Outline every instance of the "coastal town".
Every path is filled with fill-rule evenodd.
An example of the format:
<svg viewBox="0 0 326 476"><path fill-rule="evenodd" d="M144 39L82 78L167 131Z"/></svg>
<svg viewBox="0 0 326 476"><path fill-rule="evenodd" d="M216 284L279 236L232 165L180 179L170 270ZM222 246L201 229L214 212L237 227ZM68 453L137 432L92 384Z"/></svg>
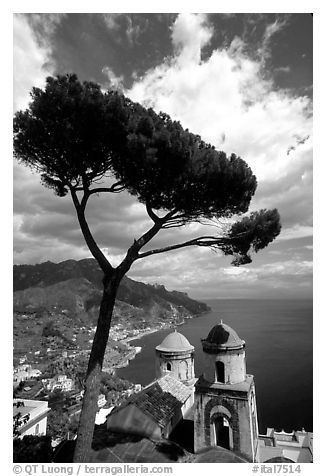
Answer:
<svg viewBox="0 0 326 476"><path fill-rule="evenodd" d="M80 332L88 337L88 344L81 350L74 345L67 346L64 351L55 338L49 339L46 349L31 351L17 357L14 352L16 363L13 370L14 403L20 400L39 400L48 402L49 410L47 434L51 434L51 412L55 412L56 419L61 418L55 423L56 429L52 445L57 445L69 434L69 438L74 438L77 430L76 423L81 410L83 394L83 379L86 371L92 336L95 330L91 328L81 327ZM127 365L129 360L133 359L141 349L128 344L128 338L134 339L139 334L136 330L130 333L120 332L119 328L112 332L116 338L116 345L109 346L105 358L105 363L103 367L103 379L102 391L98 398L98 411L109 409L118 402L132 393L140 390L141 386L122 380L115 376L115 369ZM29 429L22 428L21 435L30 434ZM62 419L62 429L58 428ZM68 426L72 420L72 427Z"/></svg>
<svg viewBox="0 0 326 476"><path fill-rule="evenodd" d="M118 453L129 438L134 442L141 441L140 447L135 443L128 443L134 458L150 441L155 445L152 449L159 462L166 461L158 455L155 441L164 441L168 446L166 460L175 458L176 444L178 445L178 462L226 462L230 463L257 462L313 462L313 433L303 429L290 432L278 431L268 427L266 435L259 434L255 386L252 374L246 374L245 343L234 330L222 321L210 330L206 339L202 339L203 352L207 354L207 367L199 378L195 376L194 363L194 348L184 336L175 330L166 336L153 353L157 378L143 388L138 384L132 384L115 376L113 367L109 372L102 372L101 391L98 397L91 462L95 462L99 445L107 446L107 438L113 437L111 444ZM58 374L50 378L43 378L51 373L47 367L44 373L28 364L25 355L14 371L14 448L28 435L38 438L47 437L53 453L61 456L53 461L62 461L62 454L70 451L66 444L75 440L79 414L84 393L80 378L70 378L65 374ZM219 411L210 419L204 417L211 406L219 403L222 396L224 405L218 405ZM39 383L40 388L33 397L27 398L24 392L32 392ZM106 456L106 462L114 462L111 456Z"/></svg>
<svg viewBox="0 0 326 476"><path fill-rule="evenodd" d="M74 293L74 299L80 304L64 308L69 283L69 279L65 284L66 295L60 294L61 303L55 293L55 303L49 302L46 307L33 297L33 302L29 297L34 288L24 289L24 302L20 297L20 291L14 292L14 352L13 357L14 437L41 433L36 424L32 425L32 413L28 412L29 421L21 408L16 408L17 402L34 402L45 402L47 406L47 422L46 435L51 436L51 445L54 449L63 441L75 439L83 399L85 374L96 327L92 322L92 314L83 310L79 296ZM103 363L101 391L98 398L96 423L103 423L103 419L115 406L142 389L142 385L119 378L116 374L116 370L126 366L141 351L141 347L133 345L133 341L159 330L172 328L181 324L193 316L194 311L201 312L208 309L205 305L195 302L180 293L177 304L173 303L174 295L168 293L163 287L142 285L152 299L156 291L166 294L171 301L165 303L161 311L162 302L155 304L155 313L123 302L118 302ZM86 260L88 267L92 265L92 260ZM45 270L41 277L47 279ZM28 268L34 273L34 266ZM60 265L67 268L66 262Z"/></svg>

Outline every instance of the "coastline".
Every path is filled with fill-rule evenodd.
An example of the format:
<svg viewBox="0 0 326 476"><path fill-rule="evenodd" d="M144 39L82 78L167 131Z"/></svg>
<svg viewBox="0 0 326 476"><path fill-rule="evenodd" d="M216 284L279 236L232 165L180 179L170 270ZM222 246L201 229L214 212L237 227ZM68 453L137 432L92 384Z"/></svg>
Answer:
<svg viewBox="0 0 326 476"><path fill-rule="evenodd" d="M129 344L129 342L143 338L145 336L165 329L172 328L173 326L169 324L170 325L162 326L150 329L140 333L137 335L131 336L121 340L120 342L124 343L125 344Z"/></svg>
<svg viewBox="0 0 326 476"><path fill-rule="evenodd" d="M176 323L172 323L164 324L146 331L142 332L137 335L132 336L125 338L120 341L130 347L131 351L133 349L135 350L132 356L128 353L126 357L118 366L115 366L114 370L117 369L123 368L128 366L130 361L134 359L138 353L142 352L142 347L130 344L130 342L140 339L146 336L162 330L171 329L171 330L184 324L186 320L192 319L197 317L202 316L210 312L211 311L205 311L205 312L193 315L189 314L183 318L182 322Z"/></svg>
<svg viewBox="0 0 326 476"><path fill-rule="evenodd" d="M182 321L178 323L174 323L162 324L160 326L156 327L150 329L133 336L127 337L121 340L122 343L127 344L132 341L140 339L146 336L159 331L167 329L172 329L176 327L178 327L184 324L185 324L186 320L193 319L202 316L211 312L211 308L209 310L201 313L195 314L188 314L187 316L183 317Z"/></svg>
<svg viewBox="0 0 326 476"><path fill-rule="evenodd" d="M130 349L131 352L132 350L132 356L129 352L122 361L117 365L113 368L114 372L117 370L128 366L130 361L134 359L138 353L142 352L142 347L140 346L135 346L129 342L134 341L140 339L145 336L157 332L161 330L167 329L172 327L171 325L167 325L162 327L162 326L145 331L135 336L131 336L121 340L120 342L121 342L127 345Z"/></svg>

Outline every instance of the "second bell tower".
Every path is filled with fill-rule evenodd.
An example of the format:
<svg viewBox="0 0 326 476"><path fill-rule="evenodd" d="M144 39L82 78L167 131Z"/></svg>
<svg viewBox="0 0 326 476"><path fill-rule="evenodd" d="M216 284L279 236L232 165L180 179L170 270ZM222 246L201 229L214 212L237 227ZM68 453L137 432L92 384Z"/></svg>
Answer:
<svg viewBox="0 0 326 476"><path fill-rule="evenodd" d="M194 440L195 452L210 446L220 446L245 456L252 462L257 461L258 441L258 426L254 380L253 376L246 373L245 348L245 342L241 340L235 331L221 321L221 322L212 328L206 339L202 339L202 343L205 360L204 372L195 385Z"/></svg>

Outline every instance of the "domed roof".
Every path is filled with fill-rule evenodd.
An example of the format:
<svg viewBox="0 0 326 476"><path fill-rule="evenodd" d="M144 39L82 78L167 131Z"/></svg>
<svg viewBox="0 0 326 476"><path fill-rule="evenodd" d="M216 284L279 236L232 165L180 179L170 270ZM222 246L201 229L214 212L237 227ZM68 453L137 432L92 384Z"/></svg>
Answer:
<svg viewBox="0 0 326 476"><path fill-rule="evenodd" d="M213 327L209 333L206 339L203 339L203 345L206 347L213 347L217 349L235 349L244 347L245 342L239 338L238 334L229 326L222 322L222 319L221 322Z"/></svg>
<svg viewBox="0 0 326 476"><path fill-rule="evenodd" d="M194 349L194 348L189 342L186 337L179 333L175 330L175 331L171 333L167 336L164 339L161 343L161 344L156 347L156 350L160 351L173 352L186 351L190 351Z"/></svg>
<svg viewBox="0 0 326 476"><path fill-rule="evenodd" d="M215 446L213 447L207 447L201 450L196 454L195 459L195 463L248 463L249 461L242 455L240 455L232 451L227 449L220 446Z"/></svg>

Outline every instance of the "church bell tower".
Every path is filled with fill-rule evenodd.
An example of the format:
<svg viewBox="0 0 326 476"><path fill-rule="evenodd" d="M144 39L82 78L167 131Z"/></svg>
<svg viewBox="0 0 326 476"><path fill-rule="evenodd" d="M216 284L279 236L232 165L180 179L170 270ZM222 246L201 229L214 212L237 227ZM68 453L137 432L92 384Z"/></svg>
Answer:
<svg viewBox="0 0 326 476"><path fill-rule="evenodd" d="M181 381L188 386L193 386L195 381L194 366L194 348L184 336L176 331L169 334L156 348L156 378L160 378L165 375L168 374Z"/></svg>
<svg viewBox="0 0 326 476"><path fill-rule="evenodd" d="M195 453L210 446L220 446L245 456L248 460L253 462L257 461L258 441L258 427L256 403L254 380L253 376L246 373L245 344L233 329L222 322L212 328L206 339L202 339L202 344L205 360L204 372L195 384L194 439Z"/></svg>

